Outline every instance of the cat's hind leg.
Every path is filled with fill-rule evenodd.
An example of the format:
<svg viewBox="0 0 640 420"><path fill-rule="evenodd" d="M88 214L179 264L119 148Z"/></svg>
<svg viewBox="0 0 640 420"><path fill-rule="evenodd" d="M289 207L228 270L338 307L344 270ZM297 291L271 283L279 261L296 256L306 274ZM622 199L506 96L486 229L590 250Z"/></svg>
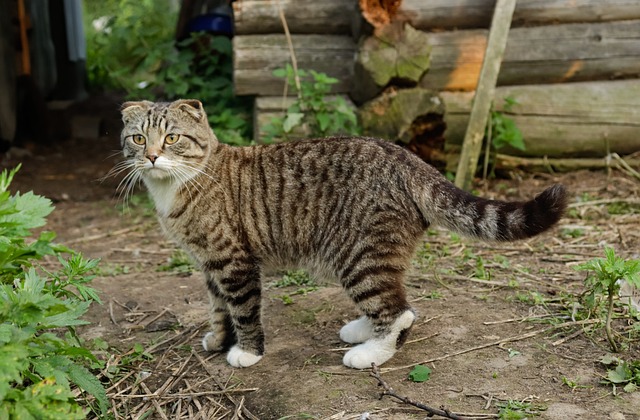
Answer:
<svg viewBox="0 0 640 420"><path fill-rule="evenodd" d="M392 324L378 331L374 332L374 336L370 338L363 343L356 346L347 352L343 358L343 363L348 367L359 369L371 368L372 362L379 366L389 360L403 343L415 319L415 313L410 309L403 312L396 318Z"/></svg>
<svg viewBox="0 0 640 420"><path fill-rule="evenodd" d="M366 316L363 316L358 319L350 322L342 327L339 334L341 340L347 343L354 344L363 343L374 335L374 326L370 319Z"/></svg>
<svg viewBox="0 0 640 420"><path fill-rule="evenodd" d="M384 261L365 257L354 263L353 268L345 270L346 275L341 278L343 286L351 298L365 316L344 326L341 331L341 338L346 341L350 340L354 343L363 342L344 354L343 362L346 366L359 369L370 368L372 363L379 365L390 359L403 344L416 317L408 303L403 285L404 265L391 261Z"/></svg>

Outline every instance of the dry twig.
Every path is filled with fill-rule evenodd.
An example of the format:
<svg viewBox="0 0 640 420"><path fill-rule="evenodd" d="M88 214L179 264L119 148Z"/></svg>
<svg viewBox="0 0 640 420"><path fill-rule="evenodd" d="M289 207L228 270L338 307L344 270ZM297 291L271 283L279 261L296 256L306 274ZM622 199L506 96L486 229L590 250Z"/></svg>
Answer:
<svg viewBox="0 0 640 420"><path fill-rule="evenodd" d="M378 381L378 385L382 387L384 391L380 394L380 399L386 395L398 399L404 403L421 409L429 413L429 417L436 415L447 418L457 420L464 420L469 418L463 417L451 412L443 407L439 409L433 408L419 402L413 400L408 397L397 394L386 382L381 376L378 366L374 363L372 363L372 370L370 375Z"/></svg>

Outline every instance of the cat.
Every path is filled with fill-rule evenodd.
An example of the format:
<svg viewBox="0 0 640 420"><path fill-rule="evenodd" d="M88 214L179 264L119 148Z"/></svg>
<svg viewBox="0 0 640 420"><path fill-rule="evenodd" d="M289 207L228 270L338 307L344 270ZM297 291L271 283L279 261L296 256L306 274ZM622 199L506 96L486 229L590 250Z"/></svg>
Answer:
<svg viewBox="0 0 640 420"><path fill-rule="evenodd" d="M249 367L263 358L265 338L261 321L261 273L265 267L303 267L320 276L337 279L363 316L340 328L340 339L356 345L345 354L342 362L348 367L362 369L387 362L404 342L416 316L407 299L402 279L427 227L434 224L466 236L492 241L510 241L532 237L551 228L561 217L566 207L566 190L561 184L552 186L527 202L504 202L476 197L454 186L433 167L399 146L378 139L359 137L312 139L269 145L233 147L220 143L209 125L203 106L198 100L179 100L169 103L125 102L121 109L124 125L120 140L125 160L114 168L115 172L129 171L122 181L126 193L141 179L154 201L160 225L168 238L175 241L192 256L205 276L210 303L210 331L204 336L203 345L207 351L227 352L227 362L234 367Z"/></svg>

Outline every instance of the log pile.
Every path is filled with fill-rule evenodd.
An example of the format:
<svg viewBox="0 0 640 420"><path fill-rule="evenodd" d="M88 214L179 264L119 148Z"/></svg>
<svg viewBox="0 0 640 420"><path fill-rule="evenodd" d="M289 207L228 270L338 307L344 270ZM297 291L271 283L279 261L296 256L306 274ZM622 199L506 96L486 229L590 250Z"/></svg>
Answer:
<svg viewBox="0 0 640 420"><path fill-rule="evenodd" d="M460 148L485 51L488 29L496 0L238 0L233 3L236 21L236 35L234 39L234 79L236 94L263 97L257 107L257 138L266 115L278 112L272 104L282 103L285 82L271 74L274 69L284 67L291 59L280 17L280 9L286 17L299 68L321 71L340 80L333 88L333 94L348 94L359 107L366 134L382 136L406 144L427 159L442 160L447 153L450 166ZM497 84L494 105L499 111L505 97L514 98L518 103L510 112L524 136L527 151L507 150L508 154L519 158L542 157L563 159L569 157L599 158L612 151L625 156L640 149L640 2L623 0L518 0Z"/></svg>

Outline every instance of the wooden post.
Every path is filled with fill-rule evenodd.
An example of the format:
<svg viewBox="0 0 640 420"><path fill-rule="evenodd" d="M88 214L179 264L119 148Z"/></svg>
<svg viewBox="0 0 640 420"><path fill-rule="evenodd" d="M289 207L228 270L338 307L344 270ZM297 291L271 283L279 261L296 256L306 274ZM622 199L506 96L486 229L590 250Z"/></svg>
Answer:
<svg viewBox="0 0 640 420"><path fill-rule="evenodd" d="M456 174L455 183L458 188L469 189L476 170L488 118L503 55L506 45L511 21L517 0L497 0L491 25L487 46L470 116L469 124L466 132L461 155Z"/></svg>

